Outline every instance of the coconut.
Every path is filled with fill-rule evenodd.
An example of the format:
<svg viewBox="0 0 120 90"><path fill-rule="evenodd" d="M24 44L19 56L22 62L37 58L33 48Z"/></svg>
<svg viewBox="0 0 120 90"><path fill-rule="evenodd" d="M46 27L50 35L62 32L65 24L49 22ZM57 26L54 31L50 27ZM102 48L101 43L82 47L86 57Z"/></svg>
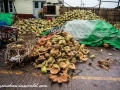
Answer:
<svg viewBox="0 0 120 90"><path fill-rule="evenodd" d="M43 66L41 69L41 73L47 73L47 69L46 66Z"/></svg>
<svg viewBox="0 0 120 90"><path fill-rule="evenodd" d="M104 48L108 48L109 46L109 44L105 43L103 45Z"/></svg>

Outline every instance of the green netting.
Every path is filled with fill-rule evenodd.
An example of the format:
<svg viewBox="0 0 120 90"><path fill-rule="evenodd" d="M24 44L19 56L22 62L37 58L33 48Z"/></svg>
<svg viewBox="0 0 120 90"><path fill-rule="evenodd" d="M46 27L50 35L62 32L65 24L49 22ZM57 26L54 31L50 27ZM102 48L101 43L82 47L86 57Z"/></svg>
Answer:
<svg viewBox="0 0 120 90"><path fill-rule="evenodd" d="M12 23L12 14L10 13L0 13L0 21L4 21L9 25L13 24Z"/></svg>
<svg viewBox="0 0 120 90"><path fill-rule="evenodd" d="M67 22L67 24L65 26L65 31L73 35L74 38L80 42L78 43L80 43L92 46L100 46L104 44L102 43L107 43L111 46L115 48L120 49L120 31L116 30L112 25L104 21L98 20L75 20L73 21Z"/></svg>

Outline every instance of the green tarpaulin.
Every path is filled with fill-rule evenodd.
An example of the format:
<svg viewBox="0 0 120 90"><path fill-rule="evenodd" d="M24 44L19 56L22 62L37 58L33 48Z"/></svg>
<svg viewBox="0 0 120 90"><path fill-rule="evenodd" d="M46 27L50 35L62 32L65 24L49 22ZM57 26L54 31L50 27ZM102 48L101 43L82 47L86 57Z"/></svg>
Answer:
<svg viewBox="0 0 120 90"><path fill-rule="evenodd" d="M10 13L0 13L0 21L4 21L9 25L13 24L12 23L12 14Z"/></svg>
<svg viewBox="0 0 120 90"><path fill-rule="evenodd" d="M98 20L75 20L67 22L65 26L64 27L64 31L68 32L68 33L72 34L73 37L80 43L92 46L101 46L105 43L107 43L111 46L115 48L120 49L120 31L115 29L112 25L104 21Z"/></svg>

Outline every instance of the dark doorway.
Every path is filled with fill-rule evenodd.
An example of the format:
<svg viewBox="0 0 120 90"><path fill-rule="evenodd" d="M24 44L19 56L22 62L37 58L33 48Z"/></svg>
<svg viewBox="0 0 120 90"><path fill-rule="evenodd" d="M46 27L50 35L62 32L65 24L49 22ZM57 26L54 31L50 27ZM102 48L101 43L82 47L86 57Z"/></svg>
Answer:
<svg viewBox="0 0 120 90"><path fill-rule="evenodd" d="M9 13L8 6L8 0L4 0L4 1L5 13Z"/></svg>

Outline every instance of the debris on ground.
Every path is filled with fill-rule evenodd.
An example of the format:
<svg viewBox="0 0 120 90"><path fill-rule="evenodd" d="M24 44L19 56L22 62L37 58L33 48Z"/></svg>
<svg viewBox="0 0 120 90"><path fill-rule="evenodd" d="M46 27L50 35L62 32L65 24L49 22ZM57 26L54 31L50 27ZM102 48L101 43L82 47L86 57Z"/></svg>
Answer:
<svg viewBox="0 0 120 90"><path fill-rule="evenodd" d="M98 87L98 85L97 84L93 84L93 86Z"/></svg>
<svg viewBox="0 0 120 90"><path fill-rule="evenodd" d="M109 48L109 44L105 43L103 45L104 48Z"/></svg>
<svg viewBox="0 0 120 90"><path fill-rule="evenodd" d="M36 77L40 77L43 76L39 73L33 73L35 72L31 73L31 75Z"/></svg>
<svg viewBox="0 0 120 90"><path fill-rule="evenodd" d="M112 54L110 53L107 54L110 56L112 56Z"/></svg>
<svg viewBox="0 0 120 90"><path fill-rule="evenodd" d="M96 63L98 63L98 66L102 67L104 69L109 70L110 66L110 59L108 58L105 60L100 60Z"/></svg>
<svg viewBox="0 0 120 90"><path fill-rule="evenodd" d="M96 56L95 55L91 55L90 58L90 59L94 59Z"/></svg>
<svg viewBox="0 0 120 90"><path fill-rule="evenodd" d="M91 62L88 64L88 65L92 67L97 70L99 69L97 69L93 66Z"/></svg>

